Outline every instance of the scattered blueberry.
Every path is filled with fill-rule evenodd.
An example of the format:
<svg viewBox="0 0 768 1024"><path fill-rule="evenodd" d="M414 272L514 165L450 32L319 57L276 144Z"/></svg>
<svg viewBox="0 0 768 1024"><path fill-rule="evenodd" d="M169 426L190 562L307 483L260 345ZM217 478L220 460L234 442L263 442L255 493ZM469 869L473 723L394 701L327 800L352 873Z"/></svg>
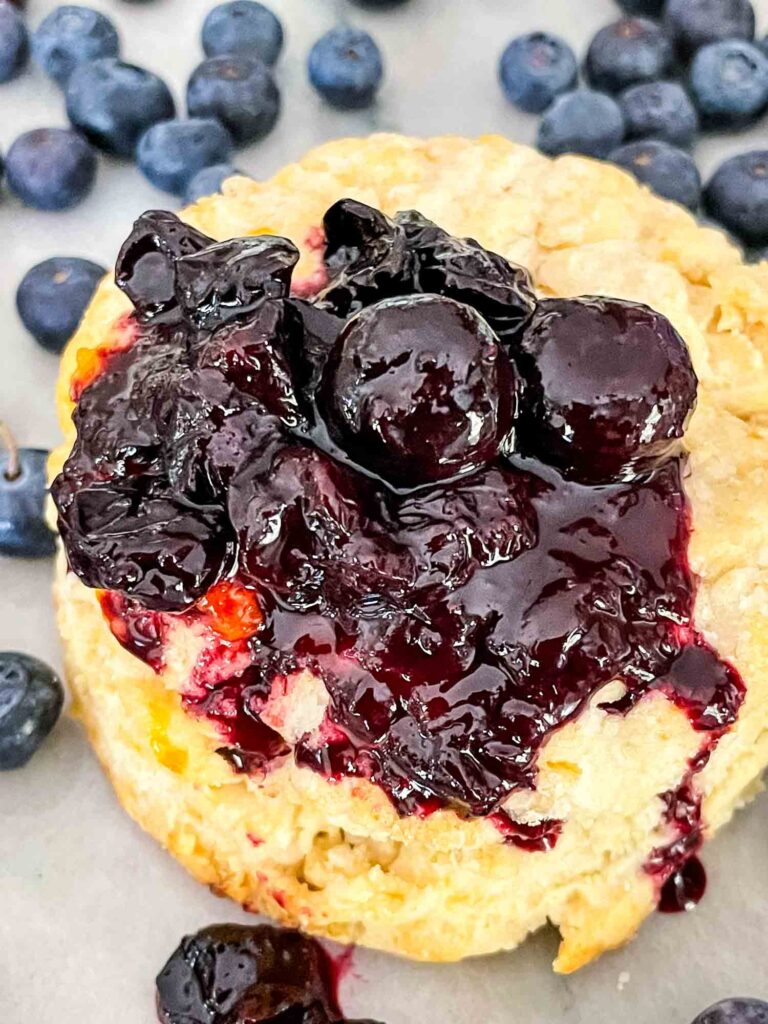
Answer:
<svg viewBox="0 0 768 1024"><path fill-rule="evenodd" d="M699 50L692 63L690 78L691 93L704 125L710 127L736 127L750 123L763 113L768 105L768 58L753 44L739 40L728 40L708 45Z"/></svg>
<svg viewBox="0 0 768 1024"><path fill-rule="evenodd" d="M579 89L559 96L544 114L539 127L537 143L540 150L549 155L576 153L603 159L623 141L625 130L624 119L619 105L610 96L587 89Z"/></svg>
<svg viewBox="0 0 768 1024"><path fill-rule="evenodd" d="M602 28L595 36L588 49L585 65L587 75L593 87L614 93L639 82L652 81L668 76L674 65L674 49L671 39L657 23L643 18L624 18Z"/></svg>
<svg viewBox="0 0 768 1024"><path fill-rule="evenodd" d="M254 0L232 0L214 7L208 14L202 27L202 46L207 57L238 53L257 57L272 66L277 60L284 44L284 34L281 22L271 10Z"/></svg>
<svg viewBox="0 0 768 1024"><path fill-rule="evenodd" d="M23 19L16 9L5 0L0 0L0 83L6 82L17 76L27 63L29 52L29 40L27 30Z"/></svg>
<svg viewBox="0 0 768 1024"><path fill-rule="evenodd" d="M522 110L531 113L542 113L558 95L575 87L578 77L578 68L575 56L569 45L559 37L543 32L534 32L512 40L501 55L499 66L499 75L503 90L509 101Z"/></svg>
<svg viewBox="0 0 768 1024"><path fill-rule="evenodd" d="M676 42L679 49L684 56L689 57L704 45L721 40L730 39L753 40L755 31L755 15L751 0L668 0L664 9L664 23Z"/></svg>
<svg viewBox="0 0 768 1024"><path fill-rule="evenodd" d="M137 149L137 161L140 168L149 181L159 188L181 196L193 177L200 169L229 160L232 150L232 140L229 133L219 121L212 119L193 118L168 120L154 125L141 137Z"/></svg>
<svg viewBox="0 0 768 1024"><path fill-rule="evenodd" d="M61 85L65 84L77 64L107 56L117 56L119 51L119 38L116 30L109 18L97 11L87 7L76 5L63 5L53 10L40 24L32 35L32 50L34 58L46 73Z"/></svg>
<svg viewBox="0 0 768 1024"><path fill-rule="evenodd" d="M383 78L383 63L381 53L376 43L368 33L349 27L338 27L329 31L314 44L308 58L308 70L310 82L320 95L332 105L342 109L357 109L369 106L373 101Z"/></svg>
<svg viewBox="0 0 768 1024"><path fill-rule="evenodd" d="M705 1010L695 1018L693 1024L768 1024L768 1003L759 999L749 998L729 998L716 1003Z"/></svg>
<svg viewBox="0 0 768 1024"><path fill-rule="evenodd" d="M52 352L60 353L74 333L97 286L106 273L106 268L87 260L74 257L52 257L34 266L25 274L17 290L16 299L17 310L25 327L40 345Z"/></svg>
<svg viewBox="0 0 768 1024"><path fill-rule="evenodd" d="M76 131L56 128L31 130L18 137L11 146L6 159L6 175L9 188L26 205L42 210L52 211L66 209L79 203L90 191L94 182L97 166L96 156L91 146Z"/></svg>
<svg viewBox="0 0 768 1024"><path fill-rule="evenodd" d="M133 156L140 136L154 123L172 118L175 114L175 105L170 91L161 78L149 71L113 58L102 58L79 65L71 75L65 88L67 114L73 126L80 130L93 144L110 153L122 156Z"/></svg>
<svg viewBox="0 0 768 1024"><path fill-rule="evenodd" d="M243 174L230 163L221 163L204 168L194 175L184 192L184 203L190 204L205 196L220 193L222 184L225 180L234 175Z"/></svg>
<svg viewBox="0 0 768 1024"><path fill-rule="evenodd" d="M625 119L627 140L657 138L682 148L689 148L695 139L699 125L696 110L688 94L680 84L675 82L659 81L638 84L627 89L619 96L618 100Z"/></svg>
<svg viewBox="0 0 768 1024"><path fill-rule="evenodd" d="M651 139L627 143L610 153L610 161L629 171L640 181L661 197L675 201L693 210L698 208L701 198L701 180L696 164L688 153L664 141Z"/></svg>
<svg viewBox="0 0 768 1024"><path fill-rule="evenodd" d="M768 56L768 35L766 35L759 44L761 50Z"/></svg>
<svg viewBox="0 0 768 1024"><path fill-rule="evenodd" d="M216 118L228 129L236 143L242 144L261 138L273 128L280 112L280 94L269 67L260 59L239 54L209 58L201 63L192 74L187 87L187 105L190 116Z"/></svg>
<svg viewBox="0 0 768 1024"><path fill-rule="evenodd" d="M627 14L633 16L643 16L655 18L660 17L663 11L665 0L618 0L619 7Z"/></svg>
<svg viewBox="0 0 768 1024"><path fill-rule="evenodd" d="M0 770L12 770L24 766L35 753L54 726L60 715L64 698L62 684L53 671L39 659L16 652L0 652Z"/></svg>
<svg viewBox="0 0 768 1024"><path fill-rule="evenodd" d="M748 244L757 247L768 246L768 149L739 154L724 161L718 168L706 186L704 197L706 209L711 216Z"/></svg>
<svg viewBox="0 0 768 1024"><path fill-rule="evenodd" d="M0 555L30 558L49 557L55 552L55 538L45 522L44 509L47 487L46 467L49 453L40 449L14 448L9 447L0 449ZM4 432L0 428L0 442Z"/></svg>

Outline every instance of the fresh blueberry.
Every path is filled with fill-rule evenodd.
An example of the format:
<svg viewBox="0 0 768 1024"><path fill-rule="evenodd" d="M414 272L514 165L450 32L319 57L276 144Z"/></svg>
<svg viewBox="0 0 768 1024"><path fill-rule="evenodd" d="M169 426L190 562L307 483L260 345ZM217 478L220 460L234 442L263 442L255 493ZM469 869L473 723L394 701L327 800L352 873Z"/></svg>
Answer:
<svg viewBox="0 0 768 1024"><path fill-rule="evenodd" d="M768 35L766 35L759 44L761 50L768 56Z"/></svg>
<svg viewBox="0 0 768 1024"><path fill-rule="evenodd" d="M32 52L36 61L48 75L61 85L65 84L75 67L80 63L102 57L117 56L119 51L119 38L113 23L103 14L90 8L77 5L63 5L53 10L40 24L32 35Z"/></svg>
<svg viewBox="0 0 768 1024"><path fill-rule="evenodd" d="M696 110L688 94L682 86L675 82L660 81L639 84L626 89L618 98L625 119L628 139L657 138L682 148L689 148L695 139L699 125Z"/></svg>
<svg viewBox="0 0 768 1024"><path fill-rule="evenodd" d="M96 174L97 164L95 151L76 131L57 128L31 130L18 137L11 146L6 159L6 175L9 188L25 205L47 211L62 210L76 205L91 191Z"/></svg>
<svg viewBox="0 0 768 1024"><path fill-rule="evenodd" d="M194 175L203 168L229 160L233 148L230 134L221 123L214 119L192 118L165 121L152 126L140 139L137 149L137 161L140 168L149 181L159 188L181 196Z"/></svg>
<svg viewBox="0 0 768 1024"><path fill-rule="evenodd" d="M349 27L338 27L329 31L314 44L308 58L308 70L310 82L319 94L332 105L342 109L355 109L367 107L373 102L383 77L383 63L381 53L376 43L368 33Z"/></svg>
<svg viewBox="0 0 768 1024"><path fill-rule="evenodd" d="M271 66L277 61L284 43L284 34L281 22L273 12L255 0L231 0L213 8L206 17L202 30L202 46L207 57L238 53L257 57Z"/></svg>
<svg viewBox="0 0 768 1024"><path fill-rule="evenodd" d="M16 299L17 310L24 325L40 345L52 352L60 353L74 333L97 286L106 273L106 268L87 260L74 257L52 257L34 266L25 274L17 290Z"/></svg>
<svg viewBox="0 0 768 1024"><path fill-rule="evenodd" d="M604 27L596 34L588 49L585 66L588 78L595 88L614 93L639 82L653 81L668 76L674 65L674 49L671 39L657 23L643 18L624 18Z"/></svg>
<svg viewBox="0 0 768 1024"><path fill-rule="evenodd" d="M654 18L660 17L663 11L665 0L618 0L619 7L627 14L633 16L642 16Z"/></svg>
<svg viewBox="0 0 768 1024"><path fill-rule="evenodd" d="M710 127L736 127L748 124L761 115L768 106L768 58L753 44L739 40L728 40L707 45L698 51L691 67L690 84L692 97L704 125Z"/></svg>
<svg viewBox="0 0 768 1024"><path fill-rule="evenodd" d="M5 447L0 450L0 554L10 556L29 558L48 557L55 552L55 540L45 521L44 508L47 490L47 479L46 472L48 452L37 449L17 449L9 436ZM0 423L0 442L6 432Z"/></svg>
<svg viewBox="0 0 768 1024"><path fill-rule="evenodd" d="M17 76L27 63L29 52L29 41L26 26L21 16L15 8L5 0L0 0L0 83L6 82Z"/></svg>
<svg viewBox="0 0 768 1024"><path fill-rule="evenodd" d="M579 89L558 97L544 115L539 127L537 143L540 150L549 155L576 153L603 159L623 141L625 130L624 119L619 105L610 96L587 89Z"/></svg>
<svg viewBox="0 0 768 1024"><path fill-rule="evenodd" d="M269 67L260 59L239 54L209 58L200 64L192 74L187 87L187 105L190 116L216 118L228 129L236 143L243 144L261 138L273 128L280 112L280 94Z"/></svg>
<svg viewBox="0 0 768 1024"><path fill-rule="evenodd" d="M667 0L664 12L664 22L682 54L688 58L705 44L727 39L753 40L755 31L755 13L750 0Z"/></svg>
<svg viewBox="0 0 768 1024"><path fill-rule="evenodd" d="M707 212L724 226L751 246L758 247L768 246L768 149L740 154L723 161L706 186L704 198Z"/></svg>
<svg viewBox="0 0 768 1024"><path fill-rule="evenodd" d="M629 171L640 181L661 197L675 201L693 210L699 206L701 198L701 180L696 164L687 152L660 140L649 139L627 143L610 153L611 161Z"/></svg>
<svg viewBox="0 0 768 1024"><path fill-rule="evenodd" d="M122 156L132 156L141 135L154 123L172 118L175 114L175 105L170 91L161 78L149 71L113 58L102 58L78 66L71 75L65 88L67 114L73 126L80 130L92 143L107 152Z"/></svg>
<svg viewBox="0 0 768 1024"><path fill-rule="evenodd" d="M221 163L204 168L194 175L185 190L183 198L186 204L191 204L203 197L219 193L223 182L234 175L243 174L230 163Z"/></svg>
<svg viewBox="0 0 768 1024"><path fill-rule="evenodd" d="M705 1010L695 1018L693 1024L768 1024L768 1002L752 998L729 998L716 1003Z"/></svg>
<svg viewBox="0 0 768 1024"><path fill-rule="evenodd" d="M502 54L499 65L499 76L504 93L509 101L522 110L531 113L542 113L552 102L556 96L575 87L578 76L578 68L575 56L569 45L559 37L542 32L534 32L512 40Z"/></svg>
<svg viewBox="0 0 768 1024"><path fill-rule="evenodd" d="M64 699L63 687L58 677L45 663L34 657L16 652L0 652L0 770L11 770L23 767L36 752L55 725L60 715Z"/></svg>

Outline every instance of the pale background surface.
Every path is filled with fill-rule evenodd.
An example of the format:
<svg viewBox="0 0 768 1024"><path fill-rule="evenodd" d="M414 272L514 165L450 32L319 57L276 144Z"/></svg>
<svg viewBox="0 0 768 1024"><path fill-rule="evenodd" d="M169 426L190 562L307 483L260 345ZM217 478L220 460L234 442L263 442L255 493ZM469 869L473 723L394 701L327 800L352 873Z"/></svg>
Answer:
<svg viewBox="0 0 768 1024"><path fill-rule="evenodd" d="M0 776L0 1024L153 1024L153 978L183 933L212 922L247 918L197 885L121 812L78 728L66 719L26 771ZM711 886L695 914L650 919L634 944L567 980L548 971L556 947L553 934L539 935L518 953L456 966L422 966L359 950L343 991L346 1012L399 1024L608 1024L618 1019L640 1024L685 1024L710 1002L732 994L768 996L765 954L768 926L768 800L762 798L704 853ZM532 141L537 119L516 113L505 102L495 81L497 56L509 37L542 27L563 33L581 53L596 29L619 13L612 0L415 0L395 12L367 12L341 0L268 0L287 26L288 45L278 67L285 112L271 137L237 156L237 165L257 178L266 176L314 144L340 135L392 130L415 134L500 132L522 141ZM24 210L4 194L0 207L0 412L24 443L50 447L58 440L52 398L56 359L34 346L16 318L13 295L20 275L37 260L62 252L95 258L108 266L136 214L174 201L151 187L131 165L102 162L97 189L83 205L66 214L45 214ZM310 44L342 14L373 31L385 53L389 73L377 111L344 115L324 107L306 84L304 58ZM157 0L144 6L111 0L85 0L113 15L122 29L125 57L166 75L180 100L187 76L201 56L197 34L204 15L215 0ZM49 565L0 560L0 649L20 649L59 662L48 593ZM36 70L0 88L0 147L4 151L22 129L65 123L59 90ZM746 135L705 140L697 152L705 172L730 152L768 142L766 124ZM30 24L36 24L56 3L52 0L28 0ZM756 0L763 34L768 30L768 0Z"/></svg>

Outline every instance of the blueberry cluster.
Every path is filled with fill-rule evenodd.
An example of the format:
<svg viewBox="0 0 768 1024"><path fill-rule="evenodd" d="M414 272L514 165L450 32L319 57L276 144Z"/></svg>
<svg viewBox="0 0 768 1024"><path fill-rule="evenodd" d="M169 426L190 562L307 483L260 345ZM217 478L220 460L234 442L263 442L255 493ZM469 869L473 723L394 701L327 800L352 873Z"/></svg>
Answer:
<svg viewBox="0 0 768 1024"><path fill-rule="evenodd" d="M724 161L704 190L696 163L689 152L701 130L736 129L754 122L768 111L768 41L755 42L755 14L750 0L620 0L625 16L600 30L590 44L582 66L587 86L578 87L578 61L565 40L540 31L514 39L505 49L498 64L501 83L508 100L524 111L543 115L538 132L538 147L547 154L578 153L612 161L626 169L659 194L697 211L703 201L706 211L759 255L768 242L768 150L747 153Z"/></svg>

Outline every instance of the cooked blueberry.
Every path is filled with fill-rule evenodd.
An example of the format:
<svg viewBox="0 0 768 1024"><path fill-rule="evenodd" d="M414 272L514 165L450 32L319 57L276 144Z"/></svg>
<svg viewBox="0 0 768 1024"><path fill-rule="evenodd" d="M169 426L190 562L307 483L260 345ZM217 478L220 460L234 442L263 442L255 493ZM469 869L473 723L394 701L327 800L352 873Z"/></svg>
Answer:
<svg viewBox="0 0 768 1024"><path fill-rule="evenodd" d="M736 997L723 1000L714 1004L705 1010L696 1017L692 1024L768 1024L768 1002L757 999Z"/></svg>
<svg viewBox="0 0 768 1024"><path fill-rule="evenodd" d="M9 188L25 205L42 210L53 211L69 208L81 202L91 190L95 179L97 167L96 155L90 145L75 131L57 128L31 130L18 137L9 149L6 160L6 175Z"/></svg>
<svg viewBox="0 0 768 1024"><path fill-rule="evenodd" d="M212 243L212 239L186 224L173 214L166 211L147 211L135 222L131 233L121 247L116 264L115 279L117 286L126 293L137 311L146 319L174 313L177 308L175 262L179 257L202 250Z"/></svg>
<svg viewBox="0 0 768 1024"><path fill-rule="evenodd" d="M626 136L628 140L655 138L681 148L689 148L695 139L699 126L696 110L686 90L678 82L660 81L643 83L627 88L618 98L626 124Z"/></svg>
<svg viewBox="0 0 768 1024"><path fill-rule="evenodd" d="M627 14L633 16L644 16L654 18L658 18L662 13L664 6L665 0L618 0L619 7Z"/></svg>
<svg viewBox="0 0 768 1024"><path fill-rule="evenodd" d="M245 926L213 924L183 939L156 979L158 1016L162 1024L303 1024L329 1024L341 1017L332 993L331 970L327 956L318 942L294 931L266 925Z"/></svg>
<svg viewBox="0 0 768 1024"><path fill-rule="evenodd" d="M517 393L515 373L497 338L484 319L471 307L437 295L423 295L381 301L357 314L342 331L326 367L321 390L322 407L334 437L356 461L398 486L415 486L476 469L513 446Z"/></svg>
<svg viewBox="0 0 768 1024"><path fill-rule="evenodd" d="M668 75L674 66L674 49L671 39L657 23L643 18L624 18L601 29L590 43L586 59L586 71L591 83L595 88L614 93L637 83L657 80Z"/></svg>
<svg viewBox="0 0 768 1024"><path fill-rule="evenodd" d="M760 263L768 261L768 246L760 249L753 249L748 252L747 256L750 263Z"/></svg>
<svg viewBox="0 0 768 1024"><path fill-rule="evenodd" d="M0 449L0 554L27 558L48 557L55 552L55 537L46 524L44 508L47 490L46 465L49 452L43 450L23 448L17 450L11 440L7 448ZM0 442L5 431L0 423Z"/></svg>
<svg viewBox="0 0 768 1024"><path fill-rule="evenodd" d="M159 188L181 196L194 175L200 170L213 164L227 161L232 153L232 138L224 126L217 120L210 118L171 119L154 125L140 138L137 149L137 161L140 168L149 181Z"/></svg>
<svg viewBox="0 0 768 1024"><path fill-rule="evenodd" d="M22 767L29 761L56 724L62 709L64 696L61 682L52 670L42 661L26 654L0 651L0 770L12 770Z"/></svg>
<svg viewBox="0 0 768 1024"><path fill-rule="evenodd" d="M695 162L688 153L664 141L649 139L627 143L610 153L611 161L629 171L642 183L648 186L659 196L679 203L694 211L700 205L702 188L700 175Z"/></svg>
<svg viewBox="0 0 768 1024"><path fill-rule="evenodd" d="M31 268L22 279L16 294L17 309L24 325L40 345L53 352L60 353L75 331L99 283L106 273L106 268L90 261L73 257L53 257Z"/></svg>
<svg viewBox="0 0 768 1024"><path fill-rule="evenodd" d="M718 168L706 186L704 198L706 208L710 215L749 245L760 247L768 245L768 150L758 150L736 155L726 160Z"/></svg>
<svg viewBox="0 0 768 1024"><path fill-rule="evenodd" d="M243 176L243 172L239 171L230 163L219 163L202 169L191 179L183 195L185 204L191 204L206 196L220 193L223 183L229 178L236 175Z"/></svg>
<svg viewBox="0 0 768 1024"><path fill-rule="evenodd" d="M97 58L117 56L119 51L119 38L113 23L104 14L87 7L76 5L63 5L54 9L40 24L32 36L32 52L36 61L48 75L63 86L77 65Z"/></svg>
<svg viewBox="0 0 768 1024"><path fill-rule="evenodd" d="M0 83L6 82L17 76L26 65L29 54L29 39L25 23L22 17L12 5L4 0L0 0Z"/></svg>
<svg viewBox="0 0 768 1024"><path fill-rule="evenodd" d="M624 120L620 107L611 97L588 89L581 89L559 96L544 115L540 124L537 139L538 148L547 155L574 153L600 158L604 158L623 141L625 130Z"/></svg>
<svg viewBox="0 0 768 1024"><path fill-rule="evenodd" d="M543 32L534 32L512 40L501 55L499 66L499 75L503 90L509 101L522 110L531 113L542 113L559 94L574 88L578 77L577 61L571 48L562 38Z"/></svg>
<svg viewBox="0 0 768 1024"><path fill-rule="evenodd" d="M241 54L236 54L210 58L201 63L192 74L187 87L187 104L191 117L215 118L227 128L237 144L244 144L262 137L272 129L277 120L280 109L280 94L269 67L261 59Z"/></svg>
<svg viewBox="0 0 768 1024"><path fill-rule="evenodd" d="M255 0L231 0L213 8L207 15L202 28L202 45L207 58L235 53L254 56L272 66L277 60L283 47L284 34L281 22L271 10Z"/></svg>
<svg viewBox="0 0 768 1024"><path fill-rule="evenodd" d="M681 438L696 397L697 381L685 343L666 318L647 307L611 298L544 299L523 337L518 365L526 382L525 398L526 408L521 425L522 447L579 479L602 480L622 477L637 464L666 452L674 441Z"/></svg>
<svg viewBox="0 0 768 1024"><path fill-rule="evenodd" d="M732 39L753 40L755 31L755 15L751 0L668 0L664 9L664 22L684 56L689 57L704 45L721 40Z"/></svg>
<svg viewBox="0 0 768 1024"><path fill-rule="evenodd" d="M342 109L354 109L367 107L373 102L382 80L384 71L381 53L374 39L366 32L349 27L338 27L330 30L313 45L308 58L308 70L310 82L320 95L331 104Z"/></svg>
<svg viewBox="0 0 768 1024"><path fill-rule="evenodd" d="M112 58L103 58L79 65L70 76L65 89L67 114L72 124L95 145L109 153L124 156L133 156L140 136L155 123L172 118L175 113L175 105L170 90L160 77L144 69Z"/></svg>
<svg viewBox="0 0 768 1024"><path fill-rule="evenodd" d="M748 124L761 115L768 106L768 58L757 46L740 40L726 40L705 46L698 51L692 63L690 81L692 97L706 127L736 127Z"/></svg>

